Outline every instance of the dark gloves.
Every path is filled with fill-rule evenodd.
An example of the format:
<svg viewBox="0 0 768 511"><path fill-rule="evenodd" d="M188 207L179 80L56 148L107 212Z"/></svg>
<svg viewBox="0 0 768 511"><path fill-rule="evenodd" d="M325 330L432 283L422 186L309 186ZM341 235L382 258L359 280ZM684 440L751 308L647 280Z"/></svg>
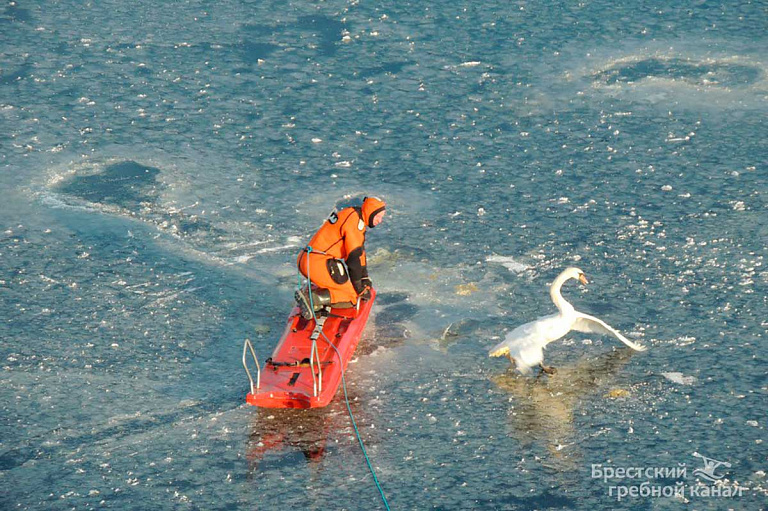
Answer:
<svg viewBox="0 0 768 511"><path fill-rule="evenodd" d="M359 280L352 280L353 288L355 289L356 293L360 294L364 292L366 288L372 287L372 282L370 278L366 277L363 277Z"/></svg>
<svg viewBox="0 0 768 511"><path fill-rule="evenodd" d="M363 288L359 295L362 300L369 300L371 297L371 290L373 287L371 279L367 277L363 277L361 280L361 284Z"/></svg>

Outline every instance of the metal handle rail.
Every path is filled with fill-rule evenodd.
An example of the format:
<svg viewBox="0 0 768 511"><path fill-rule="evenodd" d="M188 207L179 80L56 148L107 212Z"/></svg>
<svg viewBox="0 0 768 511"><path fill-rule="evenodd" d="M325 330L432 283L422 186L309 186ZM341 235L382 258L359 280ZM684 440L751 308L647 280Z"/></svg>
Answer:
<svg viewBox="0 0 768 511"><path fill-rule="evenodd" d="M260 389L260 365L252 345L249 339L245 339L243 350L242 360L243 366L246 372L249 379L250 384L251 394L254 394L254 384L253 379L251 373L248 368L246 357L248 349L251 353L257 369L256 390Z"/></svg>
<svg viewBox="0 0 768 511"><path fill-rule="evenodd" d="M310 359L310 367L312 375L313 381L313 396L316 397L318 396L318 392L322 392L322 372L318 354L317 343L313 340ZM315 359L317 355L318 361L317 366L319 370L319 374L316 375L315 370Z"/></svg>
<svg viewBox="0 0 768 511"><path fill-rule="evenodd" d="M322 366L319 355L319 351L317 345L317 340L322 332L326 318L325 316L316 317L315 318L316 324L310 337L312 344L310 358L310 365L313 381L313 387L314 397L317 397L319 392L322 392ZM317 376L315 373L315 360L317 364Z"/></svg>

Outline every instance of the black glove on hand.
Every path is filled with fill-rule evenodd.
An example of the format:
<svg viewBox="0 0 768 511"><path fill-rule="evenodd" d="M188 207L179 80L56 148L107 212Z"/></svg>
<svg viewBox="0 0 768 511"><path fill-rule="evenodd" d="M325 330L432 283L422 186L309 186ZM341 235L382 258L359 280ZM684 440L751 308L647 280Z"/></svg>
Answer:
<svg viewBox="0 0 768 511"><path fill-rule="evenodd" d="M364 276L361 280L361 284L363 288L359 295L362 300L369 300L371 297L372 282L370 278Z"/></svg>

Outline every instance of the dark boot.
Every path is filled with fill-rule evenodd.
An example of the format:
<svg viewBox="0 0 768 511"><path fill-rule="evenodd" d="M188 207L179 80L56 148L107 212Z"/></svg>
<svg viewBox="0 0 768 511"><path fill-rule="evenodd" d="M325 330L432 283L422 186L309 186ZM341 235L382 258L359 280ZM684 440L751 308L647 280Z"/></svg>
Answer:
<svg viewBox="0 0 768 511"><path fill-rule="evenodd" d="M316 289L311 291L311 301L306 288L301 288L295 292L295 299L300 309L302 317L308 320L313 318L315 312L320 310L331 303L330 292L326 289Z"/></svg>
<svg viewBox="0 0 768 511"><path fill-rule="evenodd" d="M312 297L314 306L316 311L320 310L325 307L331 305L331 297L329 289L317 288L312 291Z"/></svg>

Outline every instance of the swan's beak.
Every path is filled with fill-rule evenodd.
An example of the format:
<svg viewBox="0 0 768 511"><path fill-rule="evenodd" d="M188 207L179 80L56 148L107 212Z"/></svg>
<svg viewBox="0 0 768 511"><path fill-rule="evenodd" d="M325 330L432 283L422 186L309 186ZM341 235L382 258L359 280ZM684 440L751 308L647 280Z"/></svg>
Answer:
<svg viewBox="0 0 768 511"><path fill-rule="evenodd" d="M584 285L588 285L588 281L584 274L580 274L579 277L579 282Z"/></svg>

